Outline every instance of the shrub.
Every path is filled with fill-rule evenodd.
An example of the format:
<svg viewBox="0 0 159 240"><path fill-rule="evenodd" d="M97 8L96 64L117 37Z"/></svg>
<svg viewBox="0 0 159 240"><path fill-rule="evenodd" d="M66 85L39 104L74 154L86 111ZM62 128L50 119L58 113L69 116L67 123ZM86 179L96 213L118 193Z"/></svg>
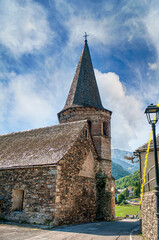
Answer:
<svg viewBox="0 0 159 240"><path fill-rule="evenodd" d="M128 196L129 198L129 193L128 189L125 190L121 193L125 196L125 200Z"/></svg>
<svg viewBox="0 0 159 240"><path fill-rule="evenodd" d="M120 204L121 204L124 199L124 203L125 201L125 197L122 193L118 195L117 199L117 203Z"/></svg>
<svg viewBox="0 0 159 240"><path fill-rule="evenodd" d="M125 205L125 199L123 199L120 205Z"/></svg>

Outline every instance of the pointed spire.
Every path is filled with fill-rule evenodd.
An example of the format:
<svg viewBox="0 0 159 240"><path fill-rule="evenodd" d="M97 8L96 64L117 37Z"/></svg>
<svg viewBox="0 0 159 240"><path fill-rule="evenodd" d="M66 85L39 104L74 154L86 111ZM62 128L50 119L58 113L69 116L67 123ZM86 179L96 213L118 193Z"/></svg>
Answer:
<svg viewBox="0 0 159 240"><path fill-rule="evenodd" d="M87 42L87 39L85 39L85 43L76 71L66 102L64 109L71 108L69 107L84 106L84 107L89 106L99 108L103 108L100 97L98 87L96 81L92 63L91 59Z"/></svg>

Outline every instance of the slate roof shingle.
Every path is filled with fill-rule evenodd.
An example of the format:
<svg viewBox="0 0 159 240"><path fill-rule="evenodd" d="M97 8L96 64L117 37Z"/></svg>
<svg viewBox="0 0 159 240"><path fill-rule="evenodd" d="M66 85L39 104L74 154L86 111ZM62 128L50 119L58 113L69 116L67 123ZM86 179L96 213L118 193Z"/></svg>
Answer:
<svg viewBox="0 0 159 240"><path fill-rule="evenodd" d="M53 126L36 129L20 132L13 133L0 136L0 168L20 167L25 166L43 165L50 164L57 164L60 159L66 154L69 149L73 144L86 124L87 121L78 121L74 122L56 125Z"/></svg>
<svg viewBox="0 0 159 240"><path fill-rule="evenodd" d="M73 107L81 106L88 107L86 106L93 107L103 109L104 109L102 105L100 96L98 88L96 81L92 63L87 41L85 41L85 44L79 61L73 81L67 98L66 103L63 110Z"/></svg>

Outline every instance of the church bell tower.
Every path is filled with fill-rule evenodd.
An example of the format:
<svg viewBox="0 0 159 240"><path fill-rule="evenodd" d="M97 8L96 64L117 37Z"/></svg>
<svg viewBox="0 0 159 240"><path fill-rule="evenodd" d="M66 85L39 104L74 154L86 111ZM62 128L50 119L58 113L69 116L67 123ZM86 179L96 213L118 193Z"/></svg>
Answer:
<svg viewBox="0 0 159 240"><path fill-rule="evenodd" d="M112 182L113 180L111 174L111 133L110 126L111 116L112 112L104 108L102 104L94 72L90 54L87 39L85 39L85 43L76 71L65 105L63 109L58 114L58 118L60 123L72 122L77 121L83 120L87 120L89 125L94 144L98 155L99 165L98 173L100 178L106 177L105 191L111 195L112 189ZM103 215L103 218L106 214L108 216L104 219L111 219L111 213L103 213L106 211L102 209L102 203L100 203L100 210L98 210L103 212L97 215ZM108 202L112 201L108 195L104 193L103 197L109 206Z"/></svg>

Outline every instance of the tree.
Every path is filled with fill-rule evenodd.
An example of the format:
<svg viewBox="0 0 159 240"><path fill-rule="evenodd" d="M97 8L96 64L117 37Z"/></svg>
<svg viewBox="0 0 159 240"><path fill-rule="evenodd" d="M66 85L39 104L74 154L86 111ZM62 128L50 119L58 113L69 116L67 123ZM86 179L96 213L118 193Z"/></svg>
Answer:
<svg viewBox="0 0 159 240"><path fill-rule="evenodd" d="M117 199L117 203L120 204L124 201L122 200L125 200L125 197L122 193L118 195Z"/></svg>
<svg viewBox="0 0 159 240"><path fill-rule="evenodd" d="M129 187L131 187L135 186L135 182L137 181L138 183L140 180L140 170L139 170L135 172L134 171L133 175L126 176L117 180L116 183L116 189L121 189Z"/></svg>
<svg viewBox="0 0 159 240"><path fill-rule="evenodd" d="M139 182L135 182L135 187L133 193L134 198L135 197L139 197L140 195L140 183Z"/></svg>
<svg viewBox="0 0 159 240"><path fill-rule="evenodd" d="M125 199L129 197L129 193L128 189L126 189L121 193L124 195Z"/></svg>

